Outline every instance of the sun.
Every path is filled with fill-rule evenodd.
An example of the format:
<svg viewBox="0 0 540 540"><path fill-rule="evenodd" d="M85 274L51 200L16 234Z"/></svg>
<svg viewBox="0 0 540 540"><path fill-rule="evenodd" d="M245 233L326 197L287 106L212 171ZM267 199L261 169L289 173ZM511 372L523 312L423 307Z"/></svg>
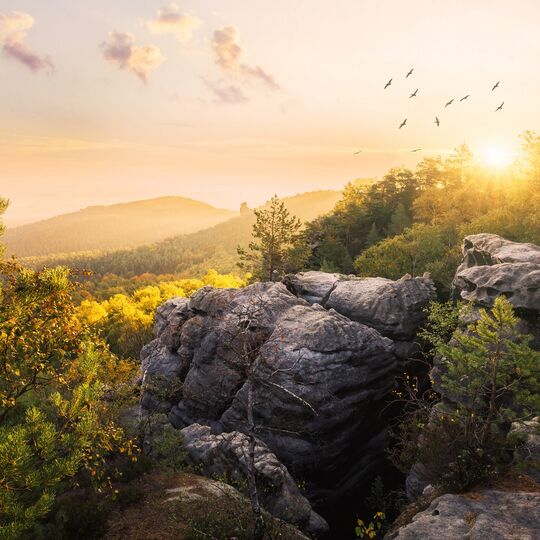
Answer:
<svg viewBox="0 0 540 540"><path fill-rule="evenodd" d="M493 145L489 146L486 146L483 151L483 160L487 166L500 169L507 167L513 162L514 158L514 154L507 148L500 146Z"/></svg>

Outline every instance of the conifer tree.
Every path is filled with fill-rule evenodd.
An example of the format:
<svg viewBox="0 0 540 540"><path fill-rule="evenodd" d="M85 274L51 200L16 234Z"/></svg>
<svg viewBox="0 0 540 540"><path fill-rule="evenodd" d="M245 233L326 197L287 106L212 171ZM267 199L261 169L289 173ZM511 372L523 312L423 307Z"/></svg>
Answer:
<svg viewBox="0 0 540 540"><path fill-rule="evenodd" d="M502 428L517 419L528 420L540 413L540 354L529 346L530 336L520 334L518 327L519 320L514 313L513 307L505 297L501 296L496 299L492 310L480 309L480 319L465 332L457 332L450 343L438 346L438 351L442 356L446 373L442 377L442 387L447 395L451 396L458 404L459 416L475 415L481 421L480 444L485 447L494 431Z"/></svg>
<svg viewBox="0 0 540 540"><path fill-rule="evenodd" d="M299 219L289 213L284 204L278 197L273 196L267 207L254 211L256 218L252 233L253 239L246 249L238 247L237 251L240 258L238 265L241 269L252 273L254 279L272 281L282 276L287 272L300 269L308 256L308 252L302 239L301 230L302 225Z"/></svg>

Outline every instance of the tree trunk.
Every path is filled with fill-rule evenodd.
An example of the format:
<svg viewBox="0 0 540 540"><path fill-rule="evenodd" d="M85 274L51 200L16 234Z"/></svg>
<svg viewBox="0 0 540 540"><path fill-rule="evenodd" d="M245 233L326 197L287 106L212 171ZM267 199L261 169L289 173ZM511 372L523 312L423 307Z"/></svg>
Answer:
<svg viewBox="0 0 540 540"><path fill-rule="evenodd" d="M253 540L263 540L264 536L264 530L265 526L259 501L256 483L255 466L255 441L254 429L255 427L253 413L253 383L249 380L247 400L247 412L248 428L249 444L248 467L248 482L249 494L252 508L255 518L255 526Z"/></svg>
<svg viewBox="0 0 540 540"><path fill-rule="evenodd" d="M491 385L489 399L488 414L482 436L482 445L487 444L491 434L491 427L495 417L496 411L497 380L500 357L500 345L498 342L491 361Z"/></svg>

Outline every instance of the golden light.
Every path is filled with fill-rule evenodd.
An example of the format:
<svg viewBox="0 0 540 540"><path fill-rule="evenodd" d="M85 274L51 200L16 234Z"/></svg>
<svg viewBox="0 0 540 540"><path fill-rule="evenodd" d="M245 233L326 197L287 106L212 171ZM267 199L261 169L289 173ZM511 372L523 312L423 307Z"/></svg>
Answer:
<svg viewBox="0 0 540 540"><path fill-rule="evenodd" d="M486 146L483 151L483 160L488 167L499 168L504 168L509 166L513 162L514 158L513 152L508 149L501 146Z"/></svg>

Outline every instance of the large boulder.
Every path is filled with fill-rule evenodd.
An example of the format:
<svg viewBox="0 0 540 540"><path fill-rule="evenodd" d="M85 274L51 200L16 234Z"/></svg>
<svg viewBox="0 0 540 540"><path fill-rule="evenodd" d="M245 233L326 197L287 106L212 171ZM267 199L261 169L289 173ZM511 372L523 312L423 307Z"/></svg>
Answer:
<svg viewBox="0 0 540 540"><path fill-rule="evenodd" d="M254 467L257 489L262 507L275 516L298 527L310 535L319 536L327 532L328 526L323 518L313 511L309 502L301 493L287 469L268 448L264 443L257 441L255 446ZM245 434L235 431L219 434L212 434L210 427L194 424L181 430L189 463L195 466L206 475L212 477L225 477L239 486L247 488L249 440Z"/></svg>
<svg viewBox="0 0 540 540"><path fill-rule="evenodd" d="M526 263L501 263L491 266L476 266L464 269L458 272L454 279L454 286L462 299L483 307L491 307L497 297L502 295L506 297L516 309L532 312L540 310L540 264Z"/></svg>
<svg viewBox="0 0 540 540"><path fill-rule="evenodd" d="M415 515L412 522L385 536L385 540L454 540L458 539L481 540L538 540L540 536L540 493L522 492L508 492L487 490L476 493L461 495L446 494L433 500L429 508Z"/></svg>
<svg viewBox="0 0 540 540"><path fill-rule="evenodd" d="M491 307L496 297L502 295L506 296L516 309L528 313L540 313L540 247L532 244L523 244L512 242L493 234L478 234L469 236L464 239L462 250L463 254L463 260L456 273L453 281L454 297L460 299L472 302L481 307Z"/></svg>
<svg viewBox="0 0 540 540"><path fill-rule="evenodd" d="M384 336L400 341L408 341L413 339L419 327L425 320L425 309L431 300L436 298L435 287L429 275L413 278L407 275L396 281L384 278L362 278L312 271L285 277L284 283L295 294L311 303L319 303L328 309L333 309L351 319L376 329Z"/></svg>
<svg viewBox="0 0 540 540"><path fill-rule="evenodd" d="M231 445L240 448L247 426L248 396L252 397L250 409L253 413L259 446L268 450L288 473L305 481L306 495L313 504L327 505L351 494L372 475L383 459L389 436L385 408L386 401L393 387L399 360L415 351L412 341L425 316L424 309L436 293L430 277L414 278L406 277L397 281L309 272L285 278L284 283L259 283L240 289L202 288L189 299L172 299L158 309L154 331L155 339L144 348L141 355L143 374L143 408L152 411L165 412L174 428L188 430L193 458L211 474L211 462L220 463L219 470L242 471L241 456L230 450ZM227 444L226 461L211 452L212 458L204 459L197 453L204 448L219 448L219 456ZM285 515L277 503L265 501L270 511ZM287 480L287 490L294 491Z"/></svg>
<svg viewBox="0 0 540 540"><path fill-rule="evenodd" d="M315 303L324 304L330 292L338 282L345 278L337 273L329 273L318 271L308 271L295 274L288 274L282 281L290 291L297 296L303 298L311 304Z"/></svg>
<svg viewBox="0 0 540 540"><path fill-rule="evenodd" d="M482 233L465 237L463 243L463 261L457 272L475 266L489 266L502 263L521 263L526 262L536 264L540 264L540 247L533 244L525 243L519 243L507 240L495 234Z"/></svg>
<svg viewBox="0 0 540 540"><path fill-rule="evenodd" d="M201 289L188 301L170 300L159 309L155 327L155 339L143 349L141 357L144 376L142 406L148 410L165 411L173 425L179 429L198 423L211 427L214 433L246 431L246 399L248 386L253 385L253 406L258 436L296 476L306 479L319 478L320 482L309 482L309 495L315 498L337 495L337 490L349 491L369 474L382 458L389 433L382 414L385 399L393 387L396 364L396 345L373 328L352 320L332 309L309 303L293 294L281 283L258 283L242 289Z"/></svg>
<svg viewBox="0 0 540 540"><path fill-rule="evenodd" d="M307 471L319 470L319 484L317 491L325 489L323 478L328 477L327 489L336 490L336 474L341 476L343 482L366 467L365 459L371 456L375 464L385 443L383 435L386 431L377 413L380 409L384 398L393 387L393 371L395 364L392 342L374 330L352 321L332 310L328 311L317 305L312 307L296 306L283 315L276 325L273 333L262 347L253 365L253 374L239 390L227 411L222 415L221 423L228 431L235 428L246 429L247 388L253 384L253 404L257 422L260 426L260 437L289 466L302 475ZM352 447L363 458L350 463ZM375 439L379 444L371 445Z"/></svg>

